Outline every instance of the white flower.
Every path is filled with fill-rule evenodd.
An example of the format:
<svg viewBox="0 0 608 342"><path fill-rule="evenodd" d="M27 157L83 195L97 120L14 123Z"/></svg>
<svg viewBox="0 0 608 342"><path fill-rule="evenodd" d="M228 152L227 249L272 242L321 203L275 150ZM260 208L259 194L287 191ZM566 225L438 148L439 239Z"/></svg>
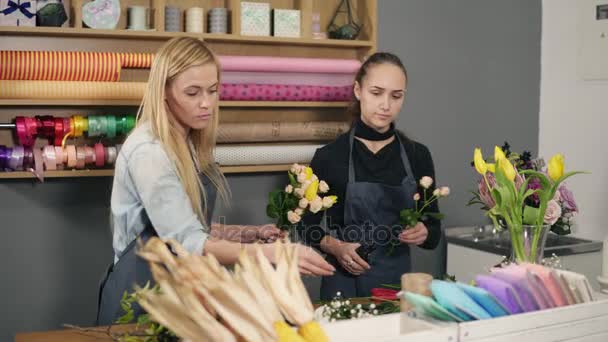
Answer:
<svg viewBox="0 0 608 342"><path fill-rule="evenodd" d="M345 302L346 305L350 305L350 301L348 300L346 301Z"/></svg>
<svg viewBox="0 0 608 342"><path fill-rule="evenodd" d="M302 183L301 182L301 187L305 192L306 190L312 183L312 181L310 180L306 180Z"/></svg>
<svg viewBox="0 0 608 342"><path fill-rule="evenodd" d="M449 187L445 186L439 188L439 193L441 197L445 197L449 195L450 194L450 190Z"/></svg>
<svg viewBox="0 0 608 342"><path fill-rule="evenodd" d="M335 202L334 198L330 197L332 196L327 196L322 199L322 204L323 208L328 208L332 207Z"/></svg>
<svg viewBox="0 0 608 342"><path fill-rule="evenodd" d="M301 220L301 216L297 214L293 211L288 211L287 215L289 222L293 223L291 224L295 224L297 223Z"/></svg>
<svg viewBox="0 0 608 342"><path fill-rule="evenodd" d="M297 176L297 181L302 184L307 180L307 176L305 172L300 172Z"/></svg>
<svg viewBox="0 0 608 342"><path fill-rule="evenodd" d="M370 304L370 309L375 309L376 308L375 304L371 303L373 304Z"/></svg>
<svg viewBox="0 0 608 342"><path fill-rule="evenodd" d="M303 209L304 209L308 206L309 202L306 198L301 198L303 199L300 199L299 203L299 207Z"/></svg>
<svg viewBox="0 0 608 342"><path fill-rule="evenodd" d="M291 194L293 191L293 186L291 185L287 185L285 189L285 192Z"/></svg>
<svg viewBox="0 0 608 342"><path fill-rule="evenodd" d="M329 187L327 183L324 181L320 181L319 183L319 187L318 189L320 193L325 193L329 191Z"/></svg>
<svg viewBox="0 0 608 342"><path fill-rule="evenodd" d="M336 294L337 297L340 297L341 296L341 292L339 290Z"/></svg>
<svg viewBox="0 0 608 342"><path fill-rule="evenodd" d="M562 213L562 211L561 207L558 202L554 200L550 200L547 204L547 206L544 218L544 223L551 225L555 224L558 220L560 217Z"/></svg>
<svg viewBox="0 0 608 342"><path fill-rule="evenodd" d="M353 314L355 314L357 312L353 309L351 309L350 313Z"/></svg>
<svg viewBox="0 0 608 342"><path fill-rule="evenodd" d="M318 180L318 177L314 174L312 175L310 180L313 181L313 182Z"/></svg>
<svg viewBox="0 0 608 342"><path fill-rule="evenodd" d="M433 191L433 195L439 197L440 195L440 190L438 189L436 189Z"/></svg>
<svg viewBox="0 0 608 342"><path fill-rule="evenodd" d="M310 207L309 209L312 213L316 213L320 211L323 207L323 203L322 199L318 196L316 198L309 202Z"/></svg>
<svg viewBox="0 0 608 342"><path fill-rule="evenodd" d="M373 314L376 315L378 314L378 310L373 310Z"/></svg>
<svg viewBox="0 0 608 342"><path fill-rule="evenodd" d="M293 174L298 174L303 170L303 166L296 163L291 166L290 172Z"/></svg>
<svg viewBox="0 0 608 342"><path fill-rule="evenodd" d="M428 176L423 176L420 181L420 185L425 189L427 189L433 184L433 180L432 178Z"/></svg>
<svg viewBox="0 0 608 342"><path fill-rule="evenodd" d="M305 190L301 188L298 188L294 189L294 194L299 198L303 198L305 193Z"/></svg>
<svg viewBox="0 0 608 342"><path fill-rule="evenodd" d="M301 216L303 215L304 211L302 208L297 208L293 211L297 214Z"/></svg>
<svg viewBox="0 0 608 342"><path fill-rule="evenodd" d="M362 307L362 305L361 304L357 304L356 308L359 309L363 308Z"/></svg>
<svg viewBox="0 0 608 342"><path fill-rule="evenodd" d="M419 193L416 193L413 197L414 201L419 201L420 199L421 198Z"/></svg>

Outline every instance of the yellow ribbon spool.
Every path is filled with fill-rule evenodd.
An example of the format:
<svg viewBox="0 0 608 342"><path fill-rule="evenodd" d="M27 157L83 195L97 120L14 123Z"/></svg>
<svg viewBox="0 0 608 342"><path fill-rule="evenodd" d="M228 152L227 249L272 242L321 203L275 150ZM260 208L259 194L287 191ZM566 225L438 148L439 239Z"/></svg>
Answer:
<svg viewBox="0 0 608 342"><path fill-rule="evenodd" d="M73 133L74 131L74 137L79 137L83 135L85 131L88 131L88 120L84 118L85 117L79 115L75 115L74 117L73 115L74 128Z"/></svg>

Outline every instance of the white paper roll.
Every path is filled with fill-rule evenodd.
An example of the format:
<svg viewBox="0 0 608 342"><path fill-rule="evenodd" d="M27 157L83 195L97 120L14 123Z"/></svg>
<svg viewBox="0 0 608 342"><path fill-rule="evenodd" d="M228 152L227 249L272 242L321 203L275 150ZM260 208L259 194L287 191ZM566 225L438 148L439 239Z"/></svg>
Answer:
<svg viewBox="0 0 608 342"><path fill-rule="evenodd" d="M186 32L199 33L204 32L204 9L199 7L193 7L186 10Z"/></svg>
<svg viewBox="0 0 608 342"><path fill-rule="evenodd" d="M303 163L309 163L317 149L323 146L318 144L292 145L260 144L253 144L249 145L218 145L215 149L215 160L221 165L229 166L230 165L265 165L280 164Z"/></svg>
<svg viewBox="0 0 608 342"><path fill-rule="evenodd" d="M128 9L128 18L129 24L128 28L135 30L147 30L147 14L148 8L144 6L129 6Z"/></svg>

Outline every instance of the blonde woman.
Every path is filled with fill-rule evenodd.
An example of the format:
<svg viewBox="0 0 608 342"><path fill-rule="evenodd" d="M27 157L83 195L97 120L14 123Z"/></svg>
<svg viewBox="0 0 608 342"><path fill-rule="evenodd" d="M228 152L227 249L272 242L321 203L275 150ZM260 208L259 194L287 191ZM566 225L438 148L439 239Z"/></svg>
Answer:
<svg viewBox="0 0 608 342"><path fill-rule="evenodd" d="M152 236L177 240L190 252L196 254L212 254L223 264L233 264L242 249L251 252L254 246L241 243L265 239L276 239L280 232L273 226L227 226L210 222L217 193L226 202L230 196L227 183L214 160L213 153L219 121L218 103L220 80L220 68L216 57L202 41L193 38L181 37L168 41L155 56L135 129L125 141L117 159L111 201L113 232L114 264L109 268L100 288L98 324L110 324L123 314L119 304L123 291L131 291L134 284L144 285L151 277L148 267L135 253L136 238L147 239ZM300 273L318 275L331 275L335 269L309 247L300 246ZM261 248L266 256L273 262L274 254L273 244L264 244Z"/></svg>

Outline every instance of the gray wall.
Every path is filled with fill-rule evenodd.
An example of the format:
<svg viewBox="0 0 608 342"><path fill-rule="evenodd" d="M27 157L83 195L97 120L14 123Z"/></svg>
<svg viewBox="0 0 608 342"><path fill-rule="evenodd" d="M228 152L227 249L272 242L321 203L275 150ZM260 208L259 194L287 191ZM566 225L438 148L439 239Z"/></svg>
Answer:
<svg viewBox="0 0 608 342"><path fill-rule="evenodd" d="M441 206L446 216L444 226L477 224L484 221L479 210L465 207L474 174L469 167L473 147L481 146L488 152L493 145L508 138L516 149L527 148L537 151L539 95L541 8L540 0L472 0L450 1L428 0L379 0L379 50L393 51L403 58L410 75L407 99L397 126L409 135L427 145L433 154L439 182L451 186L453 193ZM88 325L93 322L96 310L97 282L107 263L112 257L108 220L111 180L103 178L82 179L51 179L40 185L28 180L1 181L0 186L0 226L3 234L0 258L3 267L0 285L0 341L10 340L15 332L57 329L64 323ZM283 176L270 175L241 175L228 177L235 197L231 209L221 208L217 215L226 215L228 223L245 223L258 224L267 222L264 213L266 192L283 184ZM415 268L439 274L443 268L436 262L444 256L437 252L415 252ZM313 299L318 296L318 280L306 278Z"/></svg>

